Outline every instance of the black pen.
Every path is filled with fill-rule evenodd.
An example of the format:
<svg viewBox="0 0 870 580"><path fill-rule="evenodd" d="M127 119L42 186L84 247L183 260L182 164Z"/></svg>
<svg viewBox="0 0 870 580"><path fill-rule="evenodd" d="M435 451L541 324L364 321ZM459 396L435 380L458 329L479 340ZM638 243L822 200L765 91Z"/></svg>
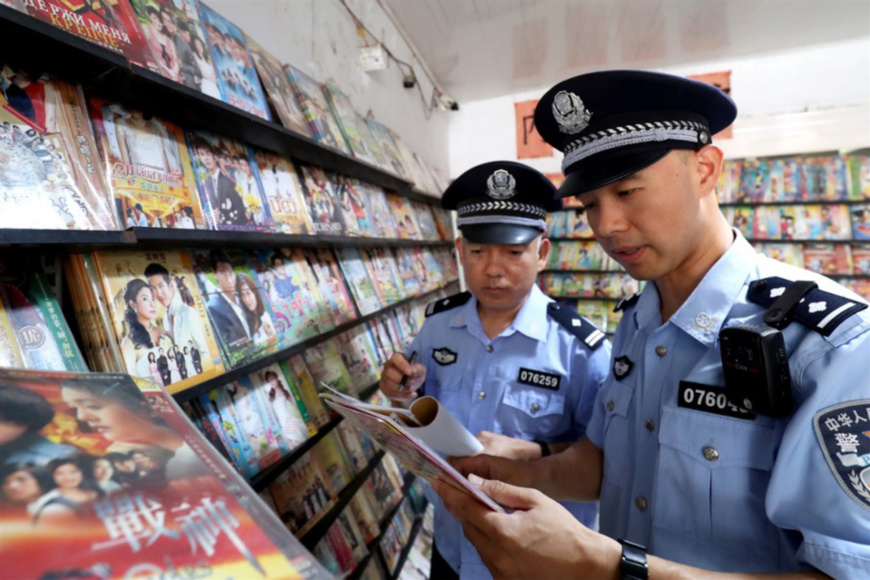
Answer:
<svg viewBox="0 0 870 580"><path fill-rule="evenodd" d="M399 392L405 391L407 387L407 382L409 378L409 375L404 375L402 379L399 384ZM417 355L417 351L413 351L408 359L409 364L413 365L416 359Z"/></svg>

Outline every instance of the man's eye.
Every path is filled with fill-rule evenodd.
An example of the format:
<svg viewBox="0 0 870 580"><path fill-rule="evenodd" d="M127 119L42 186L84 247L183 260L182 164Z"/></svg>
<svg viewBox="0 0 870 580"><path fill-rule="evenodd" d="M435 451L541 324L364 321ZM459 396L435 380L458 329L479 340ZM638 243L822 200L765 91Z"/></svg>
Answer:
<svg viewBox="0 0 870 580"><path fill-rule="evenodd" d="M635 192L637 190L634 188L630 189L624 190L618 192L618 195L622 197L629 195Z"/></svg>

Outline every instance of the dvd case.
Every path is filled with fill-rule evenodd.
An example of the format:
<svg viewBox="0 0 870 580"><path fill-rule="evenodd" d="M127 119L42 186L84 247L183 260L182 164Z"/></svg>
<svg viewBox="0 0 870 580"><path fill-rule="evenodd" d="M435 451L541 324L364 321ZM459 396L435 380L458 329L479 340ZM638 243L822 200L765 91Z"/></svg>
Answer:
<svg viewBox="0 0 870 580"><path fill-rule="evenodd" d="M3 192L3 211L0 215L0 228L14 229L25 227L34 229L115 230L121 229L102 172L81 86L75 85L0 64L0 181L0 188Z"/></svg>
<svg viewBox="0 0 870 580"><path fill-rule="evenodd" d="M146 117L141 111L92 96L89 100L90 115L102 161L102 166L115 200L118 213L126 227L162 227L184 229L202 229L204 226L187 148L182 130L174 124L155 117Z"/></svg>
<svg viewBox="0 0 870 580"><path fill-rule="evenodd" d="M146 381L135 382L127 375L0 371L0 398L29 402L18 413L34 427L12 445L3 445L0 472L0 553L6 577L19 578L176 576L181 572L224 577L331 578L197 431L162 387ZM25 487L8 484L12 480L29 482Z"/></svg>
<svg viewBox="0 0 870 580"><path fill-rule="evenodd" d="M348 154L352 153L331 110L321 86L317 81L291 65L285 65L287 76L293 87L294 92L313 135L316 140L326 146Z"/></svg>
<svg viewBox="0 0 870 580"><path fill-rule="evenodd" d="M277 113L281 123L288 129L307 137L312 137L311 129L298 102L287 74L287 69L280 61L267 51L252 38L246 34L245 39L268 99Z"/></svg>

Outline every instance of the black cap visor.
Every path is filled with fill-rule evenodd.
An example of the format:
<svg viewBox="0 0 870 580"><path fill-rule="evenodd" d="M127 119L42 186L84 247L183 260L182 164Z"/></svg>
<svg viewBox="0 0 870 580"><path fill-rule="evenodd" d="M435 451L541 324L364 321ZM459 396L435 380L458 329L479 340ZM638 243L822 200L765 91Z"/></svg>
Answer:
<svg viewBox="0 0 870 580"><path fill-rule="evenodd" d="M601 159L596 159L594 163L586 163L567 174L556 194L557 198L571 197L615 182L625 178L657 162L669 153L671 149L657 149L644 151L609 155L600 155Z"/></svg>
<svg viewBox="0 0 870 580"><path fill-rule="evenodd" d="M532 227L509 224L480 224L476 225L467 225L459 228L464 238L476 243L510 245L519 244L526 244L533 240L536 236L541 235L544 231Z"/></svg>

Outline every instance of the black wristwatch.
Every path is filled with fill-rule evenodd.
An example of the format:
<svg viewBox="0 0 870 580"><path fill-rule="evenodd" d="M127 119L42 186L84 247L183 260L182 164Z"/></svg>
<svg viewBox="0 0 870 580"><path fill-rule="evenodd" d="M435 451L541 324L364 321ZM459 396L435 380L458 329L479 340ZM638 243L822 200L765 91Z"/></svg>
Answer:
<svg viewBox="0 0 870 580"><path fill-rule="evenodd" d="M619 542L622 546L622 556L619 567L620 580L648 580L649 574L647 559L646 548L642 546L620 538Z"/></svg>

